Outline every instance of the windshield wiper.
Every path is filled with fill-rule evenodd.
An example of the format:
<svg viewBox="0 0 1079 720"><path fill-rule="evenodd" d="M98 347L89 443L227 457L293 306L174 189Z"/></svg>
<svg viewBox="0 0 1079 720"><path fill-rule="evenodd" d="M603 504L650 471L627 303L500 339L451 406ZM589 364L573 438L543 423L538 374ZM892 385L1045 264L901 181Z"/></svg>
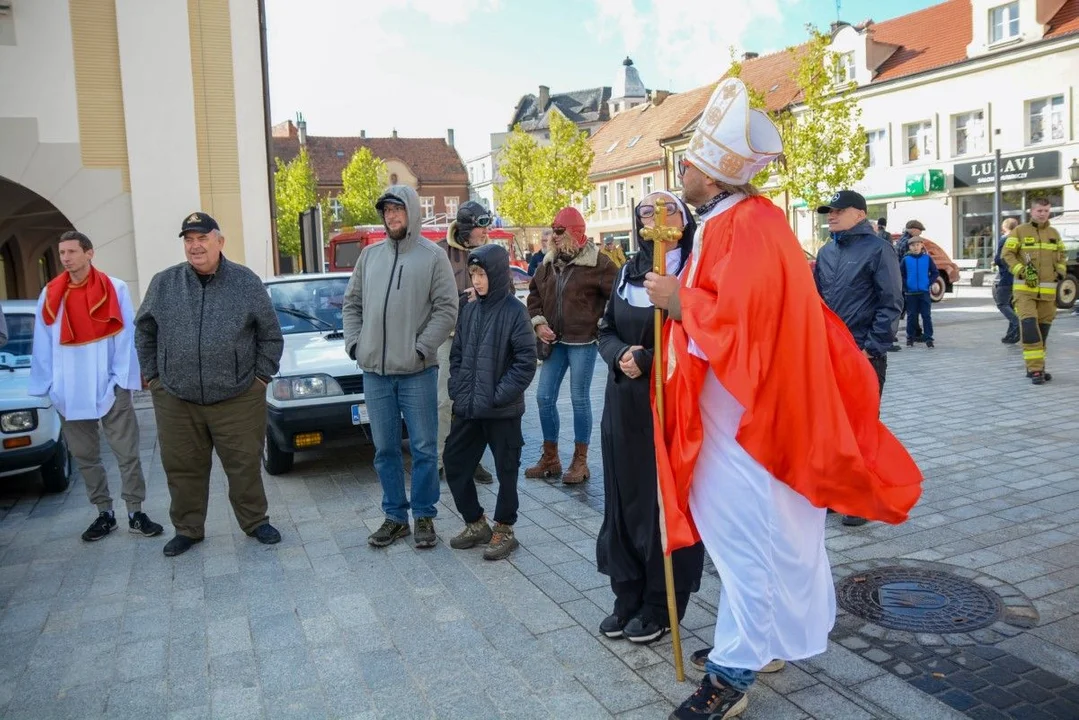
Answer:
<svg viewBox="0 0 1079 720"><path fill-rule="evenodd" d="M336 326L319 318L297 309L287 307L278 305L274 305L274 310L297 317L312 323L316 323L322 326L322 329L336 331Z"/></svg>

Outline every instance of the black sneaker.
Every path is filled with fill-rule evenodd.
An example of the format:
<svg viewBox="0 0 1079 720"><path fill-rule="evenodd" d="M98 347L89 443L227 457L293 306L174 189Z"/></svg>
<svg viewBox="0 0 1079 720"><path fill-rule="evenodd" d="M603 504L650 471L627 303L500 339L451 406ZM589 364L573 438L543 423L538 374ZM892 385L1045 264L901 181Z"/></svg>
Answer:
<svg viewBox="0 0 1079 720"><path fill-rule="evenodd" d="M492 484L494 479L491 472L480 464L477 467L474 473L474 481L481 484Z"/></svg>
<svg viewBox="0 0 1079 720"><path fill-rule="evenodd" d="M93 522L81 536L82 539L89 542L96 541L106 537L109 533L117 528L117 523L113 513L109 511L102 511Z"/></svg>
<svg viewBox="0 0 1079 720"><path fill-rule="evenodd" d="M669 720L727 720L741 714L748 705L746 694L728 686L707 673L696 692L685 701L669 716Z"/></svg>
<svg viewBox="0 0 1079 720"><path fill-rule="evenodd" d="M433 518L418 518L415 522L416 526L415 533L415 548L426 549L433 548L437 543L437 537L434 526Z"/></svg>
<svg viewBox="0 0 1079 720"><path fill-rule="evenodd" d="M909 348L913 348L914 344L914 342L911 338L906 341L906 346Z"/></svg>
<svg viewBox="0 0 1079 720"><path fill-rule="evenodd" d="M375 547L385 547L390 545L398 539L408 536L411 531L408 523L399 523L390 519L386 519L382 525L373 533L368 538L369 544Z"/></svg>
<svg viewBox="0 0 1079 720"><path fill-rule="evenodd" d="M263 523L250 533L249 536L253 537L263 544L275 544L281 542L281 536L278 530L268 523Z"/></svg>
<svg viewBox="0 0 1079 720"><path fill-rule="evenodd" d="M1011 334L1007 334L1001 338L1001 342L1005 344L1016 344L1019 342L1020 338L1018 334L1013 335Z"/></svg>
<svg viewBox="0 0 1079 720"><path fill-rule="evenodd" d="M140 534L146 537L152 537L162 534L164 529L161 525L154 522L143 512L139 511L132 514L129 520L129 532L135 534Z"/></svg>
<svg viewBox="0 0 1079 720"><path fill-rule="evenodd" d="M901 350L901 348L897 343L893 343L888 349L888 352L897 352Z"/></svg>
<svg viewBox="0 0 1079 720"><path fill-rule="evenodd" d="M850 515L844 515L842 522L843 526L856 527L864 525L868 522L866 519L861 517Z"/></svg>
<svg viewBox="0 0 1079 720"><path fill-rule="evenodd" d="M935 347L934 342L933 340L927 340L926 343L927 348L931 349Z"/></svg>
<svg viewBox="0 0 1079 720"><path fill-rule="evenodd" d="M649 619L638 616L633 618L628 622L623 631L623 636L632 642L639 644L647 644L655 641L661 638L667 631L666 627Z"/></svg>
<svg viewBox="0 0 1079 720"><path fill-rule="evenodd" d="M1043 371L1035 371L1030 374L1032 384L1036 385L1040 385L1044 384L1047 380L1046 375Z"/></svg>
<svg viewBox="0 0 1079 720"><path fill-rule="evenodd" d="M607 637L613 639L623 638L623 631L630 619L620 617L615 614L611 614L601 622L599 628L601 633Z"/></svg>
<svg viewBox="0 0 1079 720"><path fill-rule="evenodd" d="M163 554L170 557L181 555L186 552L195 544L203 542L201 537L197 539L178 534L166 544L163 549Z"/></svg>

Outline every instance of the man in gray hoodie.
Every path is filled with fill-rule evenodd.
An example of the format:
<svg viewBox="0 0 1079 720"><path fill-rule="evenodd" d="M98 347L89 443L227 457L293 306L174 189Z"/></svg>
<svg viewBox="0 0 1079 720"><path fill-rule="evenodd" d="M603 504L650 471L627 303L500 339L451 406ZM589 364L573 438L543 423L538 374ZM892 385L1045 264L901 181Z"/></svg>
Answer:
<svg viewBox="0 0 1079 720"><path fill-rule="evenodd" d="M410 186L391 185L375 204L389 235L387 240L364 248L354 268L343 302L343 326L346 350L364 372L364 392L375 450L374 466L383 489L384 524L367 538L372 546L384 547L411 533L407 516L410 508L416 522L415 547L432 548L437 542L433 521L440 492L437 470L438 392L438 350L455 327L459 303L456 283L447 253L421 235L421 213L418 195ZM401 428L402 415L408 430L412 460L411 505L405 491Z"/></svg>

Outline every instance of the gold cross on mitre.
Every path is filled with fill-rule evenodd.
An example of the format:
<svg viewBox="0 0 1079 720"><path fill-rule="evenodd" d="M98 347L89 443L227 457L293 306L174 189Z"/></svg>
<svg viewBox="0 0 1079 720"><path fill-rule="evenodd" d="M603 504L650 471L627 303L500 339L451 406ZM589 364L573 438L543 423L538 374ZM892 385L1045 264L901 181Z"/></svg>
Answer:
<svg viewBox="0 0 1079 720"><path fill-rule="evenodd" d="M667 224L666 200L655 204L654 226L643 228L640 232L641 237L654 243L653 258L653 270L659 274L666 274L666 252L665 245L676 242L681 239L683 232L680 228Z"/></svg>

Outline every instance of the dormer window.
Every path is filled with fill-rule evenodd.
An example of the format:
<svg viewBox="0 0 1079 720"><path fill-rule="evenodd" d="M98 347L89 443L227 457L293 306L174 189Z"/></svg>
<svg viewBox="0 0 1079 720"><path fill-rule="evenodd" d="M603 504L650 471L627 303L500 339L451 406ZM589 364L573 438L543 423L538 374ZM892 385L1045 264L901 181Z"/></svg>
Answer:
<svg viewBox="0 0 1079 720"><path fill-rule="evenodd" d="M836 76L836 82L841 85L854 81L855 77L854 56L854 51L843 53L837 55L835 68Z"/></svg>
<svg viewBox="0 0 1079 720"><path fill-rule="evenodd" d="M989 11L989 37L991 45L1019 37L1019 2L1018 0L994 8Z"/></svg>

